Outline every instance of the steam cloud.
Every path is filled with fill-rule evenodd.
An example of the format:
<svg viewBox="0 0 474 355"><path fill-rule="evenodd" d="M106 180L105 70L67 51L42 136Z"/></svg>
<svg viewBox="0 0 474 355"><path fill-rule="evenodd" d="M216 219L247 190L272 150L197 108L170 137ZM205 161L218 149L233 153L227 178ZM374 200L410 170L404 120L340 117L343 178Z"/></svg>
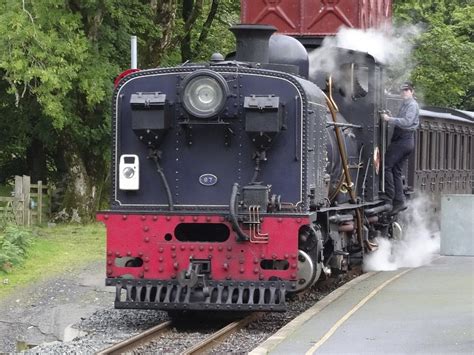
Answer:
<svg viewBox="0 0 474 355"><path fill-rule="evenodd" d="M434 216L430 214L429 201L426 197L422 196L408 202L408 209L400 214L403 231L401 240L390 240L383 238L375 238L379 246L378 250L365 257L363 267L364 271L382 271L395 270L402 267L416 267L430 263L439 252L440 246L440 237L436 225Z"/></svg>
<svg viewBox="0 0 474 355"><path fill-rule="evenodd" d="M310 53L310 77L315 75L316 71L321 71L336 74L338 70L332 67L334 60L328 57L328 49L337 47L369 53L378 61L388 66L393 73L393 77L400 81L405 81L409 76L414 64L409 60L412 52L414 40L423 32L419 26L407 25L400 28L393 27L391 30L373 29L362 30L362 29L341 28L335 37L326 37L323 42L322 46Z"/></svg>

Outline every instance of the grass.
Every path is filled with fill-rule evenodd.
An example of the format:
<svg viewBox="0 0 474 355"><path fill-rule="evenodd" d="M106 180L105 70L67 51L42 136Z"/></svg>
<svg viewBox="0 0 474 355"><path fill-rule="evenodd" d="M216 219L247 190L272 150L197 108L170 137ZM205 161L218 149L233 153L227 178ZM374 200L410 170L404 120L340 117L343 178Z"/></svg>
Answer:
<svg viewBox="0 0 474 355"><path fill-rule="evenodd" d="M8 197L11 196L11 193L13 190L12 186L8 185L0 185L0 196L4 196Z"/></svg>
<svg viewBox="0 0 474 355"><path fill-rule="evenodd" d="M4 298L22 286L35 282L49 278L62 273L69 272L73 269L89 263L99 261L105 257L105 227L101 222L87 225L58 225L51 227L36 227L32 229L35 236L33 244L29 249L27 258L23 265L15 267L7 273L0 271L0 298Z"/></svg>

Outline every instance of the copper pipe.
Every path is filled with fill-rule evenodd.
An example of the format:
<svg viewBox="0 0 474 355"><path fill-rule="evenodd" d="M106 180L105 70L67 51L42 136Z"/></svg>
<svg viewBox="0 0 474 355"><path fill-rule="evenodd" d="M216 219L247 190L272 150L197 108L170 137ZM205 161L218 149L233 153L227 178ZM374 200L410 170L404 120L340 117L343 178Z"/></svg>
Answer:
<svg viewBox="0 0 474 355"><path fill-rule="evenodd" d="M336 124L334 127L339 150L340 155L344 171L347 188L349 192L350 198L352 203L356 204L357 200L355 192L353 189L353 183L352 183L348 166L347 154L344 146L342 140L340 129ZM334 101L332 95L332 78L331 75L328 79L328 91L329 97L325 95L327 104L330 111L333 122L337 124L336 114L338 110L337 106ZM357 208L356 210L357 228L357 232L358 240L361 246L363 246L362 235L362 214L360 208ZM372 249L369 243L368 246L369 250ZM364 250L362 247L362 251Z"/></svg>

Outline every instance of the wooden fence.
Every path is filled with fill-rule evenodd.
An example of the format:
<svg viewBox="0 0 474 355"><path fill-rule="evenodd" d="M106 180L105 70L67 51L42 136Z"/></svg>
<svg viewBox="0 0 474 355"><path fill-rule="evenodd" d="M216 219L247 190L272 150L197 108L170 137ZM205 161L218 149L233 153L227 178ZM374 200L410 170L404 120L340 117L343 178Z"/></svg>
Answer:
<svg viewBox="0 0 474 355"><path fill-rule="evenodd" d="M4 197L0 196L0 217L20 225L24 225L29 226L33 224L40 224L48 219L51 213L51 203L52 187L43 185L41 180L35 184L31 184L31 180L29 176L15 176L15 183L14 190L11 197Z"/></svg>

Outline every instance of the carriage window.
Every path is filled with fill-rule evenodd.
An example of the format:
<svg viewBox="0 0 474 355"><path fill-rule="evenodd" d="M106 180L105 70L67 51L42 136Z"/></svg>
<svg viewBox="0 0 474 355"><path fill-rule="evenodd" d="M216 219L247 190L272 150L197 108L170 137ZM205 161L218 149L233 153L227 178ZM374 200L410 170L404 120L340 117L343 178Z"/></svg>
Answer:
<svg viewBox="0 0 474 355"><path fill-rule="evenodd" d="M424 132L420 130L418 133L418 147L417 166L417 170L422 170L423 168L423 163L422 165L423 157L423 153L424 139L423 134Z"/></svg>
<svg viewBox="0 0 474 355"><path fill-rule="evenodd" d="M449 170L451 167L450 161L451 163L450 154L450 137L449 133L446 133L445 135L445 139L444 144L445 142L444 148L445 146L444 163L444 168Z"/></svg>
<svg viewBox="0 0 474 355"><path fill-rule="evenodd" d="M453 135L452 143L453 161L453 166L452 166L455 170L459 169L458 150L457 151L458 143L458 135L456 134Z"/></svg>
<svg viewBox="0 0 474 355"><path fill-rule="evenodd" d="M470 136L468 137L467 150L467 167L466 165L467 170L470 170L472 167L472 158L473 160L472 153L472 148L473 150L472 141L472 137Z"/></svg>
<svg viewBox="0 0 474 355"><path fill-rule="evenodd" d="M466 137L465 135L461 135L460 140L460 169L464 170L465 168L466 170L466 153L465 149L466 143Z"/></svg>
<svg viewBox="0 0 474 355"><path fill-rule="evenodd" d="M428 170L432 170L435 169L434 155L435 141L435 134L434 132L430 132L429 134L428 145L428 151L427 149L428 157L428 167L427 165Z"/></svg>
<svg viewBox="0 0 474 355"><path fill-rule="evenodd" d="M441 170L443 161L442 158L442 134L439 132L436 133L437 137L436 154L436 165L437 163L436 169Z"/></svg>

